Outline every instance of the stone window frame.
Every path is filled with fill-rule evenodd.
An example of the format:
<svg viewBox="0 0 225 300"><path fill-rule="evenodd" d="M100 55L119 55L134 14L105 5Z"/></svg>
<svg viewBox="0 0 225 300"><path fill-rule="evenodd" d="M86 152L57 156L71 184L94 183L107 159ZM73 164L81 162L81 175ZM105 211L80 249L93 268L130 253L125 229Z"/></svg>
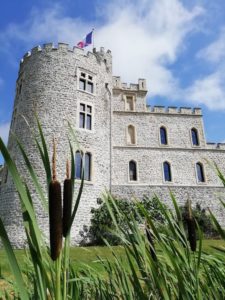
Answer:
<svg viewBox="0 0 225 300"><path fill-rule="evenodd" d="M93 133L94 131L94 104L86 101L80 101L76 104L78 105L77 108L77 126L78 130L87 131L85 132ZM88 113L85 108L85 128L80 127L80 114L82 111L80 109L80 105L82 104L86 106L84 107L90 106L91 108L91 113ZM91 115L91 129L87 129L86 127L86 123L87 115Z"/></svg>
<svg viewBox="0 0 225 300"><path fill-rule="evenodd" d="M125 93L127 94L123 94L124 106L124 111L129 112L136 112L136 94L135 94ZM129 110L125 108L127 108L127 99L128 97L132 97L133 105L133 110Z"/></svg>
<svg viewBox="0 0 225 300"><path fill-rule="evenodd" d="M135 184L139 182L139 171L138 162L134 159L130 159L128 162L128 183L133 184L131 183ZM129 173L130 169L130 162L134 162L136 165L136 176L137 180L130 180L130 171Z"/></svg>
<svg viewBox="0 0 225 300"><path fill-rule="evenodd" d="M171 161L167 160L165 160L163 161L161 166L162 166L163 183L166 184L173 184L174 182L173 173L173 169ZM164 163L168 163L170 167L170 169L171 181L166 181L165 178L164 167Z"/></svg>
<svg viewBox="0 0 225 300"><path fill-rule="evenodd" d="M196 163L195 161L195 173L196 183L199 185L206 185L207 183L207 178L204 165L201 161L197 161ZM197 164L201 165L203 175L204 181L199 181L198 178Z"/></svg>
<svg viewBox="0 0 225 300"><path fill-rule="evenodd" d="M137 144L137 134L136 127L135 125L130 123L126 128L126 136L125 134L126 138L126 145L131 146L136 146ZM129 131L128 131L130 126L132 126L134 129L134 137L135 143L128 143L129 135Z"/></svg>
<svg viewBox="0 0 225 300"><path fill-rule="evenodd" d="M168 132L169 132L167 126L166 126L163 124L162 123L159 127L158 132L159 145L162 147L169 147L170 143L169 135ZM161 141L161 134L160 129L163 128L167 131L166 132L167 144L162 144Z"/></svg>
<svg viewBox="0 0 225 300"><path fill-rule="evenodd" d="M88 70L82 68L78 68L77 71L77 90L81 91L82 92L86 93L90 95L96 95L96 74L93 73ZM89 92L86 87L88 82L94 83L93 84L93 92ZM81 89L80 86L80 79L85 81L85 85L86 85L85 89ZM90 76L93 79L89 79ZM84 74L85 76L81 75Z"/></svg>
<svg viewBox="0 0 225 300"><path fill-rule="evenodd" d="M83 156L87 153L89 153L91 155L90 170L90 180L85 180L84 178L84 182L87 184L93 184L94 182L94 162L93 164L94 158L93 151L90 149L86 149L80 148L75 151L75 155L74 156L76 162L76 154L77 152L81 152L83 155ZM75 181L80 182L81 182L81 179L77 178L76 177L76 168L75 170Z"/></svg>
<svg viewBox="0 0 225 300"><path fill-rule="evenodd" d="M190 139L191 143L191 147L196 148L200 148L201 146L200 139L199 130L195 127L191 127L189 131ZM198 145L194 145L193 143L192 134L192 130L195 130L197 133Z"/></svg>

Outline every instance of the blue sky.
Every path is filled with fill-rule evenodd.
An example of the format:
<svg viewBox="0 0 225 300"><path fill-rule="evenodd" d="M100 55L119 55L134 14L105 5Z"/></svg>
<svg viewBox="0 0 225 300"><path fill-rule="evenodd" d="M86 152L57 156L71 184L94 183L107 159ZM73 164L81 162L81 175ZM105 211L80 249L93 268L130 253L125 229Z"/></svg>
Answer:
<svg viewBox="0 0 225 300"><path fill-rule="evenodd" d="M139 78L146 78L148 85L148 102L152 105L203 107L204 119L207 140L211 142L225 142L225 0L116 0L88 0L67 0L61 1L41 0L37 1L25 0L7 1L1 5L0 20L0 135L6 143L8 134L15 93L15 84L19 66L19 62L23 55L33 47L48 42L66 42L73 46L87 33L95 27L95 44L97 48L101 46L111 50L113 55L113 74L121 76L123 81L136 83ZM0 155L0 164L2 160Z"/></svg>

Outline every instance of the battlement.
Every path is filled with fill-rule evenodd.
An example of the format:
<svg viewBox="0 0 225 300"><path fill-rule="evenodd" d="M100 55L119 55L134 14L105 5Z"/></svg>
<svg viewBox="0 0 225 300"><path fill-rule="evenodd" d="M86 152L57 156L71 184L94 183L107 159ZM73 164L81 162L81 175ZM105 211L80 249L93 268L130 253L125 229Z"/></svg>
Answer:
<svg viewBox="0 0 225 300"><path fill-rule="evenodd" d="M129 85L126 83L122 83L121 80L120 76L113 76L113 89L121 90L132 91L142 91L147 92L146 81L146 79L138 79L138 83L136 84L130 83Z"/></svg>
<svg viewBox="0 0 225 300"><path fill-rule="evenodd" d="M108 49L105 53L104 47L100 47L100 49L98 52L94 47L93 52L91 51L85 52L85 50L75 46L74 47L70 47L70 45L66 43L58 43L56 47L53 43L47 43L40 46L40 45L33 48L24 55L20 62L22 64L33 55L36 55L37 53L44 52L51 52L55 51L62 52L68 52L73 53L78 56L82 56L89 57L91 56L99 58L102 58L106 56L108 57L110 56L111 58L111 51L109 50Z"/></svg>
<svg viewBox="0 0 225 300"><path fill-rule="evenodd" d="M202 115L202 113L201 108L197 108L181 107L174 107L156 106L147 106L147 110L150 112L155 113L172 114L192 115Z"/></svg>
<svg viewBox="0 0 225 300"><path fill-rule="evenodd" d="M207 145L207 149L212 149L225 150L225 143L221 143L207 142L206 145Z"/></svg>

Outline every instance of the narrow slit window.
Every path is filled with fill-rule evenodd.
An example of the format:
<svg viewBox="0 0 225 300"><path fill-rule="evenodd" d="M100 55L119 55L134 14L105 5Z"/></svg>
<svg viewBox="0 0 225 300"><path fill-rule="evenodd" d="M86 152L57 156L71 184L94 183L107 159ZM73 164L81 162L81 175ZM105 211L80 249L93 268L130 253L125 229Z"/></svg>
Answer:
<svg viewBox="0 0 225 300"><path fill-rule="evenodd" d="M197 177L198 182L205 182L205 178L204 174L203 165L201 163L197 163L196 165Z"/></svg>
<svg viewBox="0 0 225 300"><path fill-rule="evenodd" d="M195 146L199 146L199 142L198 133L197 129L193 128L191 130L192 141L192 145Z"/></svg>
<svg viewBox="0 0 225 300"><path fill-rule="evenodd" d="M133 125L129 125L127 131L127 142L129 145L133 145L136 144L135 133L135 127Z"/></svg>
<svg viewBox="0 0 225 300"><path fill-rule="evenodd" d="M164 180L167 182L171 182L172 180L171 171L171 167L169 163L168 162L164 162L163 165L164 176Z"/></svg>
<svg viewBox="0 0 225 300"><path fill-rule="evenodd" d="M130 161L129 164L129 180L132 181L137 181L137 166L135 161Z"/></svg>
<svg viewBox="0 0 225 300"><path fill-rule="evenodd" d="M160 127L160 141L162 145L167 145L168 144L167 133L166 128L164 127Z"/></svg>

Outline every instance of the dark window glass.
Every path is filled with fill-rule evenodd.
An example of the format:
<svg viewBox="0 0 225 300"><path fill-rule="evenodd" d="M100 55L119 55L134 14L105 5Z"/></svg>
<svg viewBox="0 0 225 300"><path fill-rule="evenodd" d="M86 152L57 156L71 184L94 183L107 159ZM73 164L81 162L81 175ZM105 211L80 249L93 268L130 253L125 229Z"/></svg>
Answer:
<svg viewBox="0 0 225 300"><path fill-rule="evenodd" d="M91 82L87 82L87 90L89 93L93 93L93 83Z"/></svg>
<svg viewBox="0 0 225 300"><path fill-rule="evenodd" d="M168 162L164 162L163 164L164 174L164 180L169 182L172 181L171 172L170 164Z"/></svg>
<svg viewBox="0 0 225 300"><path fill-rule="evenodd" d="M87 112L90 113L92 112L92 107L88 105L87 106Z"/></svg>
<svg viewBox="0 0 225 300"><path fill-rule="evenodd" d="M85 104L80 104L80 111L85 111Z"/></svg>
<svg viewBox="0 0 225 300"><path fill-rule="evenodd" d="M85 90L86 88L85 89L86 83L87 82L83 79L80 79L79 82L79 89L81 90Z"/></svg>
<svg viewBox="0 0 225 300"><path fill-rule="evenodd" d="M81 128L85 128L85 113L80 113L79 127Z"/></svg>
<svg viewBox="0 0 225 300"><path fill-rule="evenodd" d="M132 161L130 161L129 164L129 177L130 181L137 181L137 171L136 162Z"/></svg>
<svg viewBox="0 0 225 300"><path fill-rule="evenodd" d="M87 119L86 128L87 129L91 130L91 115L87 115Z"/></svg>
<svg viewBox="0 0 225 300"><path fill-rule="evenodd" d="M161 144L166 145L167 145L167 133L165 128L163 127L161 127L160 130L160 138Z"/></svg>
<svg viewBox="0 0 225 300"><path fill-rule="evenodd" d="M85 166L84 175L84 179L90 181L91 179L91 154L89 153L85 153Z"/></svg>
<svg viewBox="0 0 225 300"><path fill-rule="evenodd" d="M86 74L82 72L81 71L81 76L85 78L86 76Z"/></svg>
<svg viewBox="0 0 225 300"><path fill-rule="evenodd" d="M89 75L88 78L90 80L92 80L92 76Z"/></svg>
<svg viewBox="0 0 225 300"><path fill-rule="evenodd" d="M203 171L203 167L201 163L197 163L196 165L197 171L197 176L198 182L205 182L204 172Z"/></svg>
<svg viewBox="0 0 225 300"><path fill-rule="evenodd" d="M192 139L192 144L196 146L200 145L199 144L198 133L196 129L194 127L191 131Z"/></svg>
<svg viewBox="0 0 225 300"><path fill-rule="evenodd" d="M75 178L77 179L81 179L82 171L82 156L80 152L78 150L75 155Z"/></svg>

